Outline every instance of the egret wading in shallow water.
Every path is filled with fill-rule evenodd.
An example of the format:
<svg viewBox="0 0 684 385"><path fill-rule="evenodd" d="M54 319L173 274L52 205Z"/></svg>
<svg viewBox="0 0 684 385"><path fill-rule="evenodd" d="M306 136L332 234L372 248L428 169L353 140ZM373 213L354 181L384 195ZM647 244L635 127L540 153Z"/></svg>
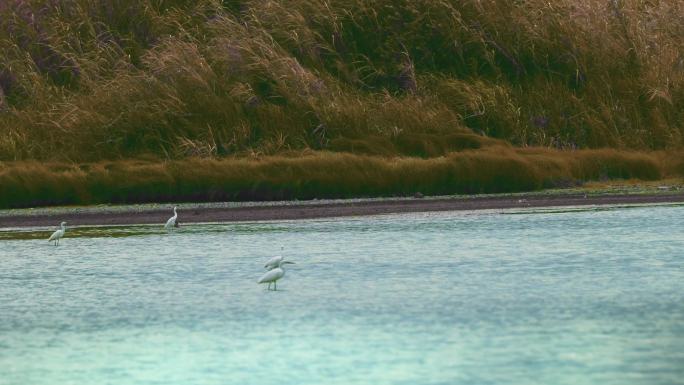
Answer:
<svg viewBox="0 0 684 385"><path fill-rule="evenodd" d="M268 290L271 290L271 282L275 286L273 290L277 290L277 281L285 275L285 271L282 266L285 264L296 264L293 262L281 260L278 263L277 267L267 272L259 279L257 283L260 284L264 283L268 283Z"/></svg>
<svg viewBox="0 0 684 385"><path fill-rule="evenodd" d="M178 227L177 220L178 215L176 209L177 211L177 207L174 207L173 209L174 215L168 219L165 225L164 224L164 228L168 230L172 228L173 227Z"/></svg>
<svg viewBox="0 0 684 385"><path fill-rule="evenodd" d="M277 267L278 267L278 264L282 261L284 257L282 255L283 248L281 245L281 255L275 256L268 260L264 266L264 268L268 270L272 270Z"/></svg>
<svg viewBox="0 0 684 385"><path fill-rule="evenodd" d="M277 268L280 262L283 261L283 257L284 256L280 255L279 256L275 256L268 260L264 266L265 269L270 270Z"/></svg>
<svg viewBox="0 0 684 385"><path fill-rule="evenodd" d="M54 241L56 246L57 245L60 239L64 236L66 228L65 227L67 223L68 222L61 222L60 226L61 228L53 233L49 238L48 240L49 242Z"/></svg>

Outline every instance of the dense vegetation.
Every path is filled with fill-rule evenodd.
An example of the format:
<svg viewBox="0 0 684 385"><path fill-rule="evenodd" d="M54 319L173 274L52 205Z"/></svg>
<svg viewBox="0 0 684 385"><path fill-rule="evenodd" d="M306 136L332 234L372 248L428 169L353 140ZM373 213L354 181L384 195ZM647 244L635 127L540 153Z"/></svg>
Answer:
<svg viewBox="0 0 684 385"><path fill-rule="evenodd" d="M535 146L562 151L539 150L571 169L583 161L581 148L614 148L592 152L610 158L597 175L608 175L612 162L647 156L649 165L626 162L624 176L657 177L670 172L661 155L628 152L662 150L675 155L684 142L684 6L680 1L606 0L511 1L507 0L342 0L331 2L315 0L198 0L77 0L55 1L12 0L0 2L0 161L8 162L1 169L7 182L8 172L32 168L12 161L51 161L58 165L133 159L149 161L199 162L198 157L238 165L241 159L292 158L314 170L312 159L343 159L336 170L353 158L371 168L394 162L434 164L468 156L488 159L492 164L470 174L458 174L438 192L524 189L519 183L499 188L454 188L454 184L468 185L467 178L530 155L515 149ZM361 193L399 193L386 187ZM536 188L546 184L553 172L531 185ZM540 174L537 165L519 174ZM314 178L303 169L300 182ZM562 178L584 178L577 171Z"/></svg>
<svg viewBox="0 0 684 385"><path fill-rule="evenodd" d="M681 163L669 163L667 154L623 153L611 150L579 150L572 153L541 149L490 148L478 151L455 152L446 156L427 159L412 157L390 159L379 157L317 152L296 157L270 156L258 160L229 158L219 159L192 159L164 162L155 162L134 160L91 163L86 164L25 162L0 164L0 207L23 207L39 205L104 203L109 202L260 200L331 198L345 198L363 196L412 196L418 191L426 194L481 193L527 191L546 187L573 186L580 180L603 180L611 178L658 179L664 164L679 174L684 170Z"/></svg>

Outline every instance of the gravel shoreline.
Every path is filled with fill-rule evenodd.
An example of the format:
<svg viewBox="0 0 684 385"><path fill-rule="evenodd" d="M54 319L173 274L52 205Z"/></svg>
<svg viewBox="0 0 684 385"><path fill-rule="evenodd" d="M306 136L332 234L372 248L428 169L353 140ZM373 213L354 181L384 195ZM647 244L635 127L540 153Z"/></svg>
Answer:
<svg viewBox="0 0 684 385"><path fill-rule="evenodd" d="M684 192L668 192L657 194L607 194L597 195L575 194L535 194L496 196L474 196L414 198L332 200L328 201L224 203L198 204L179 204L179 223L259 221L268 220L290 220L399 213L520 208L631 204L684 203ZM66 220L70 226L99 225L120 225L164 223L171 215L171 204L158 204L135 206L100 206L80 208L57 208L13 210L0 211L0 228L51 226Z"/></svg>

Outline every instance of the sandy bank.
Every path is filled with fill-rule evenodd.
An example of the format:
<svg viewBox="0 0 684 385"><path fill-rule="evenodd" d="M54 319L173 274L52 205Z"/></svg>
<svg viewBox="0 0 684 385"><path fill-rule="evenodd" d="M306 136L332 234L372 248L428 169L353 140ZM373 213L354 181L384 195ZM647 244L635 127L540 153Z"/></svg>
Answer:
<svg viewBox="0 0 684 385"><path fill-rule="evenodd" d="M564 194L553 195L537 194L498 196L380 199L337 200L327 201L248 203L186 204L179 206L179 222L184 223L249 221L274 220L289 220L398 213L517 208L538 207L629 204L664 203L684 202L684 192L668 192L656 194L606 194L602 195ZM170 205L146 205L142 206L110 206L86 208L68 208L0 211L0 228L56 225L61 221L67 221L71 226L86 225L116 225L158 223L164 223L171 213Z"/></svg>

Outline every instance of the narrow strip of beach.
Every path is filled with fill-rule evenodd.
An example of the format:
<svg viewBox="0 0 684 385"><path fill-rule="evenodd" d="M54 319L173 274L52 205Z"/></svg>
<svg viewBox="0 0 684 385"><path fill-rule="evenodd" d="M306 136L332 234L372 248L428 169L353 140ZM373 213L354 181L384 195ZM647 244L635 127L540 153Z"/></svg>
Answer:
<svg viewBox="0 0 684 385"><path fill-rule="evenodd" d="M273 202L245 202L187 203L178 205L179 223L234 222L280 220L291 220L401 213L476 210L581 206L684 203L684 192L667 191L659 193L633 194L602 194L592 195L584 193L553 194L533 193L520 194L406 198L328 200ZM171 215L173 204L149 204L139 205L68 207L25 209L0 211L0 228L12 228L50 226L66 220L70 226L109 225L125 225L163 223Z"/></svg>

